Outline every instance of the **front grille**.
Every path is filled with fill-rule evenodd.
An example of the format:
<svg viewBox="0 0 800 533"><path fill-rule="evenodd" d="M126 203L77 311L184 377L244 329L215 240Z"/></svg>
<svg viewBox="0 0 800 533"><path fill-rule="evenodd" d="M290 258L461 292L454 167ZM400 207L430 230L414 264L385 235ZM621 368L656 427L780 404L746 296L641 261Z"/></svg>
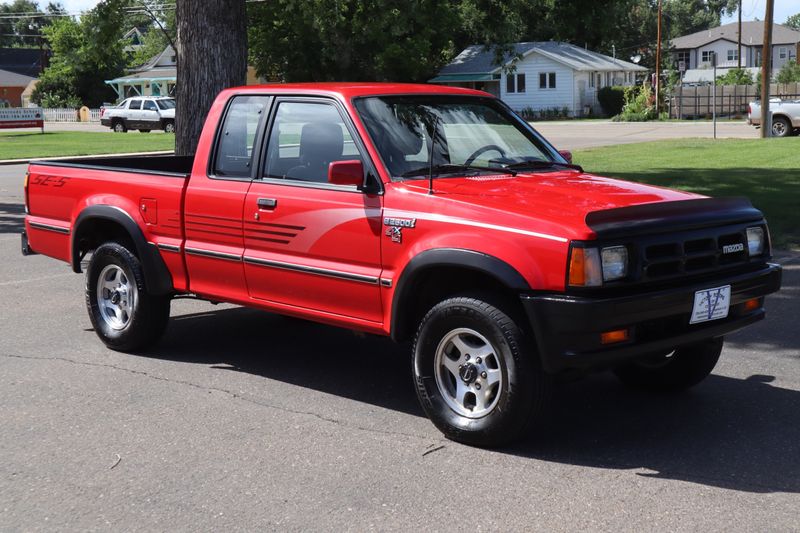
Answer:
<svg viewBox="0 0 800 533"><path fill-rule="evenodd" d="M689 275L702 274L749 263L745 228L729 228L712 228L707 230L665 235L656 239L649 239L641 245L641 281L654 281Z"/></svg>

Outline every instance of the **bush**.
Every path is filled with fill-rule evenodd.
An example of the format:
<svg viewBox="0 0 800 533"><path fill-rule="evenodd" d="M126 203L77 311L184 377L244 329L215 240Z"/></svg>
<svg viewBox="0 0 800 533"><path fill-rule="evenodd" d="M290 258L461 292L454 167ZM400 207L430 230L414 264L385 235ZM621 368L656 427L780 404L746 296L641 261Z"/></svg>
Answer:
<svg viewBox="0 0 800 533"><path fill-rule="evenodd" d="M793 61L789 61L783 65L776 77L776 82L780 84L786 84L796 82L800 82L800 64Z"/></svg>
<svg viewBox="0 0 800 533"><path fill-rule="evenodd" d="M529 106L528 106L518 111L518 114L527 121L536 121L557 120L570 118L570 111L569 107L565 106L561 108L554 107L552 108L544 108L537 110Z"/></svg>
<svg viewBox="0 0 800 533"><path fill-rule="evenodd" d="M621 113L613 118L616 121L629 121L633 122L653 120L659 119L655 104L655 99L653 95L651 87L646 83L640 86L634 86L626 87L624 92L625 102Z"/></svg>
<svg viewBox="0 0 800 533"><path fill-rule="evenodd" d="M619 86L608 86L600 89L597 96L604 113L608 116L612 117L621 113L625 102L625 87Z"/></svg>
<svg viewBox="0 0 800 533"><path fill-rule="evenodd" d="M716 85L752 85L754 82L751 72L743 69L733 68L728 70L726 74L722 76L718 76L716 80Z"/></svg>

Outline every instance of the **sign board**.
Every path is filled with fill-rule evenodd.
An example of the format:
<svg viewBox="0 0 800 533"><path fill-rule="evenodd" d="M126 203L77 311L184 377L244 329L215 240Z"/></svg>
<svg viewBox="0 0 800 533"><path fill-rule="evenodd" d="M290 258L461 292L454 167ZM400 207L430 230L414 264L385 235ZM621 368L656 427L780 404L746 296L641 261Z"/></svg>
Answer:
<svg viewBox="0 0 800 533"><path fill-rule="evenodd" d="M0 108L0 129L29 128L44 128L44 114L42 108Z"/></svg>
<svg viewBox="0 0 800 533"><path fill-rule="evenodd" d="M686 61L682 60L680 61L679 62L679 66L678 70L683 73L684 72L686 71Z"/></svg>

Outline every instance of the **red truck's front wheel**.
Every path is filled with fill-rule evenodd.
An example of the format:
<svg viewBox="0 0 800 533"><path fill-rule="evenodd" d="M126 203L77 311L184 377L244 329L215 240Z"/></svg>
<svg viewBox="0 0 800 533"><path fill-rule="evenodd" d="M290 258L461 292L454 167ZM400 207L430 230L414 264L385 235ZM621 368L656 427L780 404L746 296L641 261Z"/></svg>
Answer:
<svg viewBox="0 0 800 533"><path fill-rule="evenodd" d="M419 400L428 417L448 438L471 445L490 447L504 444L516 438L544 413L550 395L550 380L540 367L531 339L500 303L487 303L488 298L463 296L447 299L434 306L422 320L414 345L414 372Z"/></svg>

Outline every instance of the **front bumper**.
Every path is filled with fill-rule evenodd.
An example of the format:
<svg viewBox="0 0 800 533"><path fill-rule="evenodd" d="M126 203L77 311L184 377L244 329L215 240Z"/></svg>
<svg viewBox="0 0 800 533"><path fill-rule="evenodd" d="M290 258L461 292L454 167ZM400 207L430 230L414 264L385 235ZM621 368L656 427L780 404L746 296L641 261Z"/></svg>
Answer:
<svg viewBox="0 0 800 533"><path fill-rule="evenodd" d="M552 374L568 370L587 370L611 367L620 362L655 353L669 351L677 347L724 335L745 327L764 318L763 299L758 309L744 310L744 302L778 291L781 284L781 267L776 264L768 264L758 271L718 278L711 281L627 296L603 298L560 294L522 295L522 302L534 330L544 369ZM730 310L727 318L689 325L695 291L731 284ZM600 340L600 333L629 327L630 340L611 345L603 345Z"/></svg>

